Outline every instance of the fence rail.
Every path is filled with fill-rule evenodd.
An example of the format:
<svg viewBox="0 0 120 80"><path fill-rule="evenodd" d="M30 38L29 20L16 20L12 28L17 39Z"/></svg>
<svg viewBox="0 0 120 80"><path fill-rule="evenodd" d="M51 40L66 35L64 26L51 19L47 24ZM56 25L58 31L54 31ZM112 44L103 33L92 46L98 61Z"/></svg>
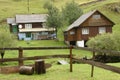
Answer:
<svg viewBox="0 0 120 80"><path fill-rule="evenodd" d="M76 49L85 50L93 52L93 59L94 57L96 52L111 53L111 54L120 55L120 52L118 51L103 50L100 50L88 48L77 47L69 46L67 47L24 47L10 48L0 48L0 50L6 50L4 51L9 50L18 50L18 58L6 58L0 59L0 62L5 62L18 61L19 65L20 66L24 65L24 60L31 60L42 59L57 58L55 57L69 58L70 60L70 72L72 72L72 59L73 61L72 49ZM23 56L23 51L26 50L55 50L56 49L68 49L69 50L69 54L61 55L52 55L40 56L26 57ZM84 62L84 60L80 60L78 61L83 62L91 65L92 66L91 71L91 77L93 77L94 66L95 66L109 70L110 70L114 72L120 73L120 68L118 68L113 66L105 65L101 63L98 63L93 61L89 61L85 60Z"/></svg>
<svg viewBox="0 0 120 80"><path fill-rule="evenodd" d="M10 50L18 50L18 58L4 58L0 59L1 64L2 63L5 62L18 61L19 65L20 66L24 65L24 62L22 61L26 60L30 60L43 59L55 58L59 57L60 58L69 58L70 56L70 54L61 55L57 54L59 55L52 55L40 56L26 57L23 56L23 51L26 50L50 50L61 49L59 50L64 49L70 49L70 50L74 47L70 46L67 46L69 47L21 47L7 48L0 48L0 50L5 50L3 51Z"/></svg>

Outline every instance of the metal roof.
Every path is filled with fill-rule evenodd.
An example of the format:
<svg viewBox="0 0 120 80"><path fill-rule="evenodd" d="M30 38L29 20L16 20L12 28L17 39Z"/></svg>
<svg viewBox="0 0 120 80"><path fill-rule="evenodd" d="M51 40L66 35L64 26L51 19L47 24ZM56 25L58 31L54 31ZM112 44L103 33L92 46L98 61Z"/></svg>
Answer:
<svg viewBox="0 0 120 80"><path fill-rule="evenodd" d="M16 24L15 19L16 18L7 18L7 23L10 24Z"/></svg>
<svg viewBox="0 0 120 80"><path fill-rule="evenodd" d="M22 15L16 15L16 23L28 23L41 22L46 22L47 14L24 14Z"/></svg>
<svg viewBox="0 0 120 80"><path fill-rule="evenodd" d="M78 27L80 25L87 19L95 12L97 11L95 10L93 11L91 11L85 14L84 14L81 16L74 22L68 27L66 31L67 31L75 27Z"/></svg>

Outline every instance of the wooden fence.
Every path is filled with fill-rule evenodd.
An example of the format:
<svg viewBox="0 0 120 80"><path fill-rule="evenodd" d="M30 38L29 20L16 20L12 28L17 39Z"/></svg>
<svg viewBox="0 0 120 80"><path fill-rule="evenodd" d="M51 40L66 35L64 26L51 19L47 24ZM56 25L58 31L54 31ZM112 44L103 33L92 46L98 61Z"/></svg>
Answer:
<svg viewBox="0 0 120 80"><path fill-rule="evenodd" d="M25 47L11 48L0 48L0 50L18 50L18 58L6 58L0 59L0 62L7 62L14 61L18 61L19 65L20 66L24 65L24 60L31 60L42 59L53 58L60 57L65 58L69 58L70 60L70 72L71 72L73 71L72 60L76 60L80 62L86 63L91 65L91 77L93 77L94 66L109 70L120 74L120 68L118 67L108 65L98 62L93 61L91 60L92 61L88 60L78 59L73 58L72 50L73 48L76 49L85 50L93 52L93 57L94 57L96 52L109 53L113 54L120 55L120 52L118 51L103 50L92 49L90 48L74 47L71 46L67 47ZM53 49L51 50L60 49L69 49L70 53L69 51L69 54L65 55L52 55L50 56L51 55L46 56L48 55L44 56L40 56L28 57L24 57L23 54L23 50L49 50Z"/></svg>
<svg viewBox="0 0 120 80"><path fill-rule="evenodd" d="M0 50L18 50L18 58L6 58L0 59L1 64L2 63L5 62L18 61L19 66L25 65L24 64L24 60L32 60L41 59L54 58L58 58L56 57L63 58L70 58L70 64L71 62L70 67L70 72L72 72L72 48L74 47L71 46L69 47L25 47L11 48L0 48ZM49 50L53 49L51 50L60 49L69 49L70 50L69 54L63 55L52 55L40 56L26 57L23 56L23 51L26 50Z"/></svg>
<svg viewBox="0 0 120 80"><path fill-rule="evenodd" d="M80 59L72 58L72 59L77 61L80 62L88 64L92 65L91 66L91 77L93 77L94 71L94 66L108 70L113 71L111 72L115 72L119 74L120 74L120 67L118 67L107 65L103 63L99 62L96 62L92 60L88 60ZM120 51L104 50L95 49L89 48L87 48L83 47L85 48L81 47L75 47L73 48L82 50L91 51L93 55L92 58L93 60L94 58L94 57L97 52L108 53L113 54L117 56L120 56Z"/></svg>

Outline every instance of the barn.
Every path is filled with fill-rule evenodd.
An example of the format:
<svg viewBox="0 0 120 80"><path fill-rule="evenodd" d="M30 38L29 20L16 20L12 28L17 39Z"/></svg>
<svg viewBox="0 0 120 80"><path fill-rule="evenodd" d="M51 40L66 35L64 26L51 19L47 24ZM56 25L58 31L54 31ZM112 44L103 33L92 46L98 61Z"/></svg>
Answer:
<svg viewBox="0 0 120 80"><path fill-rule="evenodd" d="M106 33L112 33L112 28L114 24L114 22L113 22L98 10L94 10L89 12L85 14L84 14L81 16L68 27L64 32L64 39L65 43L67 43L69 45L74 45L80 47L86 47L86 43L89 39L90 37L94 37L99 34Z"/></svg>
<svg viewBox="0 0 120 80"><path fill-rule="evenodd" d="M47 14L19 14L14 17L16 18L7 18L7 23L9 24L10 28L10 32L15 34L17 35L19 40L40 40L51 39L55 36L51 36L54 34L55 30L56 29L50 28L49 29L46 25L46 22Z"/></svg>

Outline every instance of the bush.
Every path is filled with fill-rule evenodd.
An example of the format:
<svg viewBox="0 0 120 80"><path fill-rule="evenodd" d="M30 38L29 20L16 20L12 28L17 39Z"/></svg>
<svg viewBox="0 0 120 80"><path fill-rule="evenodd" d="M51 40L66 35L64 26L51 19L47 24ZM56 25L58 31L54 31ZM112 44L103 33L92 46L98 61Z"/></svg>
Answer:
<svg viewBox="0 0 120 80"><path fill-rule="evenodd" d="M101 49L110 50L120 51L120 34L117 34L113 33L115 34L106 33L105 34L97 35L96 37L90 38L91 39L87 42L87 46L90 48L103 50ZM115 54L106 53L106 55L113 55ZM98 54L102 55L105 53L99 53Z"/></svg>

